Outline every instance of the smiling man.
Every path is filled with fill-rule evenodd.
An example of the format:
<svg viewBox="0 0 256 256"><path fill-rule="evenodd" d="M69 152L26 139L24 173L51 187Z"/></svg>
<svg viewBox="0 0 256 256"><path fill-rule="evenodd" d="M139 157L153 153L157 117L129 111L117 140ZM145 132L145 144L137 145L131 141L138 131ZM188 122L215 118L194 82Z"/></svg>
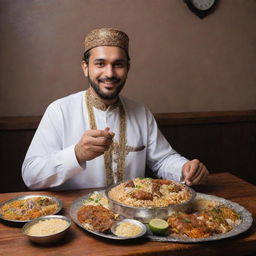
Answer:
<svg viewBox="0 0 256 256"><path fill-rule="evenodd" d="M121 48L108 46L103 46L94 48L89 52L90 56L85 58L90 57L91 61L87 60L82 62L82 66L85 76L88 77L89 83L94 91L101 99L105 104L111 104L115 102L120 92L125 84L129 68L129 62L124 52Z"/></svg>
<svg viewBox="0 0 256 256"><path fill-rule="evenodd" d="M129 46L129 38L124 32L110 28L95 29L85 37L85 50L82 68L85 76L88 80L89 88L85 90L58 100L49 105L41 121L29 148L22 167L22 174L25 184L32 189L54 188L58 190L65 189L76 189L107 186L121 181L138 177L144 177L146 164L154 171L157 176L167 179L183 181L188 185L199 184L205 182L208 176L208 170L199 160L195 159L190 161L178 154L170 145L162 135L151 112L143 105L121 96L120 93L125 84L130 67Z"/></svg>

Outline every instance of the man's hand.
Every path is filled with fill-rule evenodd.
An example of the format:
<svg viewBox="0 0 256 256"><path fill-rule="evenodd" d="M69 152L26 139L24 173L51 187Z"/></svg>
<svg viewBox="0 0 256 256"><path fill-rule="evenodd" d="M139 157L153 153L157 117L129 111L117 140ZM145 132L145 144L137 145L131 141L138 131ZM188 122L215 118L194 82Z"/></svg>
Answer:
<svg viewBox="0 0 256 256"><path fill-rule="evenodd" d="M182 174L183 180L185 183L185 184L190 186L191 185L201 184L205 183L208 177L209 173L209 172L203 163L201 163L198 159L194 159L184 164L182 168Z"/></svg>
<svg viewBox="0 0 256 256"><path fill-rule="evenodd" d="M104 154L104 152L108 150L113 141L114 133L109 131L109 127L104 130L89 130L85 132L80 140L76 145L75 148L75 152L77 159L79 163L80 164L86 161L91 160L103 154Z"/></svg>

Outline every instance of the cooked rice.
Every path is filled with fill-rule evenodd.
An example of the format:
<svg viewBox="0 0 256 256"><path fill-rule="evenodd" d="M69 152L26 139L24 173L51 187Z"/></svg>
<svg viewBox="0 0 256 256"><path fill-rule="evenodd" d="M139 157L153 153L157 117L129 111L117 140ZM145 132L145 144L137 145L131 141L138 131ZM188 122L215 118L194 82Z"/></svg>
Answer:
<svg viewBox="0 0 256 256"><path fill-rule="evenodd" d="M85 200L84 201L83 205L90 205L99 206L99 205L104 207L108 209L109 209L108 202L108 200L104 195L97 191L95 191L89 196L91 197L89 197Z"/></svg>
<svg viewBox="0 0 256 256"><path fill-rule="evenodd" d="M61 219L51 218L53 219L41 220L36 223L28 229L27 234L31 236L46 236L61 232L62 231L67 228L69 224L67 221Z"/></svg>
<svg viewBox="0 0 256 256"><path fill-rule="evenodd" d="M57 210L58 206L56 202L50 198L41 196L37 196L39 197L34 197L26 199L19 200L15 200L5 204L0 208L0 215L6 219L11 220L31 220L42 216L54 214Z"/></svg>
<svg viewBox="0 0 256 256"><path fill-rule="evenodd" d="M133 187L126 187L126 182L120 184L109 191L108 196L112 199L116 201L125 205L137 207L166 207L172 205L179 204L188 201L192 196L191 192L183 185L172 181L170 185L162 184L160 190L161 196L154 195L152 200L139 200L133 197L132 198L132 193L136 191L141 190L149 193L153 193L152 188L152 183L154 180L150 178L136 178L132 180L135 186ZM177 188L180 190L175 192L175 188Z"/></svg>

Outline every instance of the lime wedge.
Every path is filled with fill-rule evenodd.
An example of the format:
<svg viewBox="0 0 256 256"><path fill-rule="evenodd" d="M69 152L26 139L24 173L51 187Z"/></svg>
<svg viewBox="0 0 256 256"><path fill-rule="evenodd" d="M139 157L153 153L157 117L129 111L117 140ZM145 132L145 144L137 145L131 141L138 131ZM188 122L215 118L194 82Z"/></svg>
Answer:
<svg viewBox="0 0 256 256"><path fill-rule="evenodd" d="M149 227L153 234L158 235L165 235L167 231L169 226L167 222L168 221L166 221L162 219L151 219L149 223Z"/></svg>

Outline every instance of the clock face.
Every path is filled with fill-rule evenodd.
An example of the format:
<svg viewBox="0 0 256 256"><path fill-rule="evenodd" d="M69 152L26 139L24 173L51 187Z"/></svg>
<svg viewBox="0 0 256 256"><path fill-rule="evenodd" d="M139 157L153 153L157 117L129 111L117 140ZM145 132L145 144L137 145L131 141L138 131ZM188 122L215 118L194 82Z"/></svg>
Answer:
<svg viewBox="0 0 256 256"><path fill-rule="evenodd" d="M207 10L212 7L215 1L216 0L193 0L191 1L194 6L198 9L203 11Z"/></svg>

